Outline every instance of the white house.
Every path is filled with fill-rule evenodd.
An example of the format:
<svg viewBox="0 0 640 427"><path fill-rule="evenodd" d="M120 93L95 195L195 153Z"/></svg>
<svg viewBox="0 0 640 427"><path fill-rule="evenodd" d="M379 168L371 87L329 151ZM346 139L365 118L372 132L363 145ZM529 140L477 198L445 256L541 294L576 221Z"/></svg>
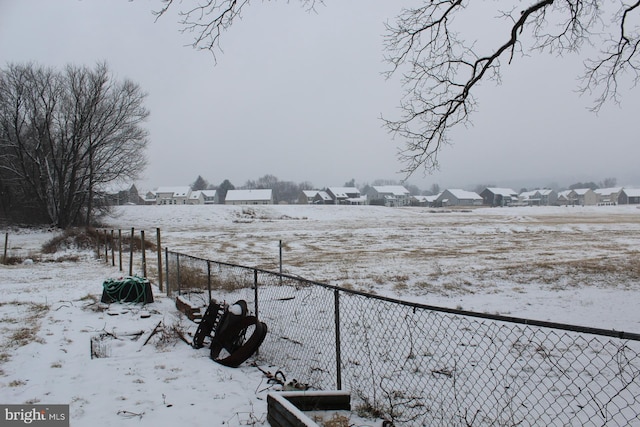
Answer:
<svg viewBox="0 0 640 427"><path fill-rule="evenodd" d="M408 206L411 202L411 196L409 190L400 185L387 185L385 186L373 186L371 191L367 196L370 201L378 201L378 203L389 207Z"/></svg>
<svg viewBox="0 0 640 427"><path fill-rule="evenodd" d="M188 204L192 205L196 205L201 204L200 202L201 192L200 190L196 190L191 192L188 199Z"/></svg>
<svg viewBox="0 0 640 427"><path fill-rule="evenodd" d="M598 204L598 196L592 189L588 188L583 189L574 189L569 193L569 197L570 201L572 201L574 205L591 206Z"/></svg>
<svg viewBox="0 0 640 427"><path fill-rule="evenodd" d="M199 202L201 204L208 205L217 203L218 199L217 198L217 190L202 190L200 191Z"/></svg>
<svg viewBox="0 0 640 427"><path fill-rule="evenodd" d="M191 189L188 185L183 187L159 187L156 191L156 205L185 205L189 203L189 198L191 193Z"/></svg>
<svg viewBox="0 0 640 427"><path fill-rule="evenodd" d="M225 204L230 205L260 205L273 204L273 200L272 189L244 189L242 190L228 190L225 200Z"/></svg>
<svg viewBox="0 0 640 427"><path fill-rule="evenodd" d="M547 206L554 205L558 204L558 200L559 194L553 190L549 189L539 189L521 193L519 196L520 204L524 205L533 206ZM568 194L569 193L563 193L565 194L564 198L561 203L566 204L565 200Z"/></svg>

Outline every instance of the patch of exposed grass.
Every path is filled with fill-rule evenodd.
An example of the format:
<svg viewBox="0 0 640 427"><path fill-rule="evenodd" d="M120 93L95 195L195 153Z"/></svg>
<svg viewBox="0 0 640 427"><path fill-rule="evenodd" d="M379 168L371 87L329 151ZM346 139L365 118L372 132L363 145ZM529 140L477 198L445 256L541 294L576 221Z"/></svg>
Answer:
<svg viewBox="0 0 640 427"><path fill-rule="evenodd" d="M89 228L84 229L78 228L71 228L65 230L61 233L43 244L42 248L42 252L48 254L52 254L64 249L79 249L90 250L96 248L99 240L99 234L95 229Z"/></svg>
<svg viewBox="0 0 640 427"><path fill-rule="evenodd" d="M23 327L16 330L11 334L9 338L11 342L15 345L19 347L24 346L36 340L37 336L38 327Z"/></svg>
<svg viewBox="0 0 640 427"><path fill-rule="evenodd" d="M99 300L98 296L97 296L93 294L88 294L83 297L79 299L79 301L97 303Z"/></svg>
<svg viewBox="0 0 640 427"><path fill-rule="evenodd" d="M21 264L24 262L24 258L16 256L9 256L5 258L3 256L3 264L6 265L16 265Z"/></svg>

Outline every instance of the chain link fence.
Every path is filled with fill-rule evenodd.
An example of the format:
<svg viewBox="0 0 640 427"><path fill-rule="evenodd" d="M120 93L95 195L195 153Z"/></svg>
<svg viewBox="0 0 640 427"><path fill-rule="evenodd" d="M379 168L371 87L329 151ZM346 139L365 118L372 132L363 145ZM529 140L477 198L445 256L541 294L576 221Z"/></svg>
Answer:
<svg viewBox="0 0 640 427"><path fill-rule="evenodd" d="M270 330L256 358L256 363L270 366L315 389L341 389L350 391L357 410L390 421L397 426L461 426L640 425L640 335L456 310L409 303L334 287L304 279L262 270L206 260L166 251L166 289L205 307L210 298L229 301L244 299Z"/></svg>

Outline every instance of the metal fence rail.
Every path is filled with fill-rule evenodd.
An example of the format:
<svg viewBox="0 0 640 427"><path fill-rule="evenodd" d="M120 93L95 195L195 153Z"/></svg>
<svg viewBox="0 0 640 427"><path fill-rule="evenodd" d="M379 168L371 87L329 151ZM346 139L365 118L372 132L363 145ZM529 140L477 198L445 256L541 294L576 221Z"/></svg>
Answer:
<svg viewBox="0 0 640 427"><path fill-rule="evenodd" d="M210 296L219 300L245 299L270 330L260 350L257 363L274 365L291 377L318 389L349 389L359 409L393 422L396 426L541 425L640 425L640 335L456 310L409 303L348 290L278 273L201 259L166 251L167 290L206 305Z"/></svg>

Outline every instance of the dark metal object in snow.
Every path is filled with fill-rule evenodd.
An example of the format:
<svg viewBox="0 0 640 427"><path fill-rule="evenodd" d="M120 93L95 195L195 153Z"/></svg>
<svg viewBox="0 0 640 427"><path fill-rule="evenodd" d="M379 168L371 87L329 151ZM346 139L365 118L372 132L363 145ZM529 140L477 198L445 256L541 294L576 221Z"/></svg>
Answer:
<svg viewBox="0 0 640 427"><path fill-rule="evenodd" d="M231 306L212 300L201 320L194 336L192 346L197 349L203 347L206 339L211 337L210 350L210 357L216 362L229 367L237 367L249 358L257 350L264 340L267 332L267 327L265 323L260 321L254 316L248 315L247 303L241 299Z"/></svg>

